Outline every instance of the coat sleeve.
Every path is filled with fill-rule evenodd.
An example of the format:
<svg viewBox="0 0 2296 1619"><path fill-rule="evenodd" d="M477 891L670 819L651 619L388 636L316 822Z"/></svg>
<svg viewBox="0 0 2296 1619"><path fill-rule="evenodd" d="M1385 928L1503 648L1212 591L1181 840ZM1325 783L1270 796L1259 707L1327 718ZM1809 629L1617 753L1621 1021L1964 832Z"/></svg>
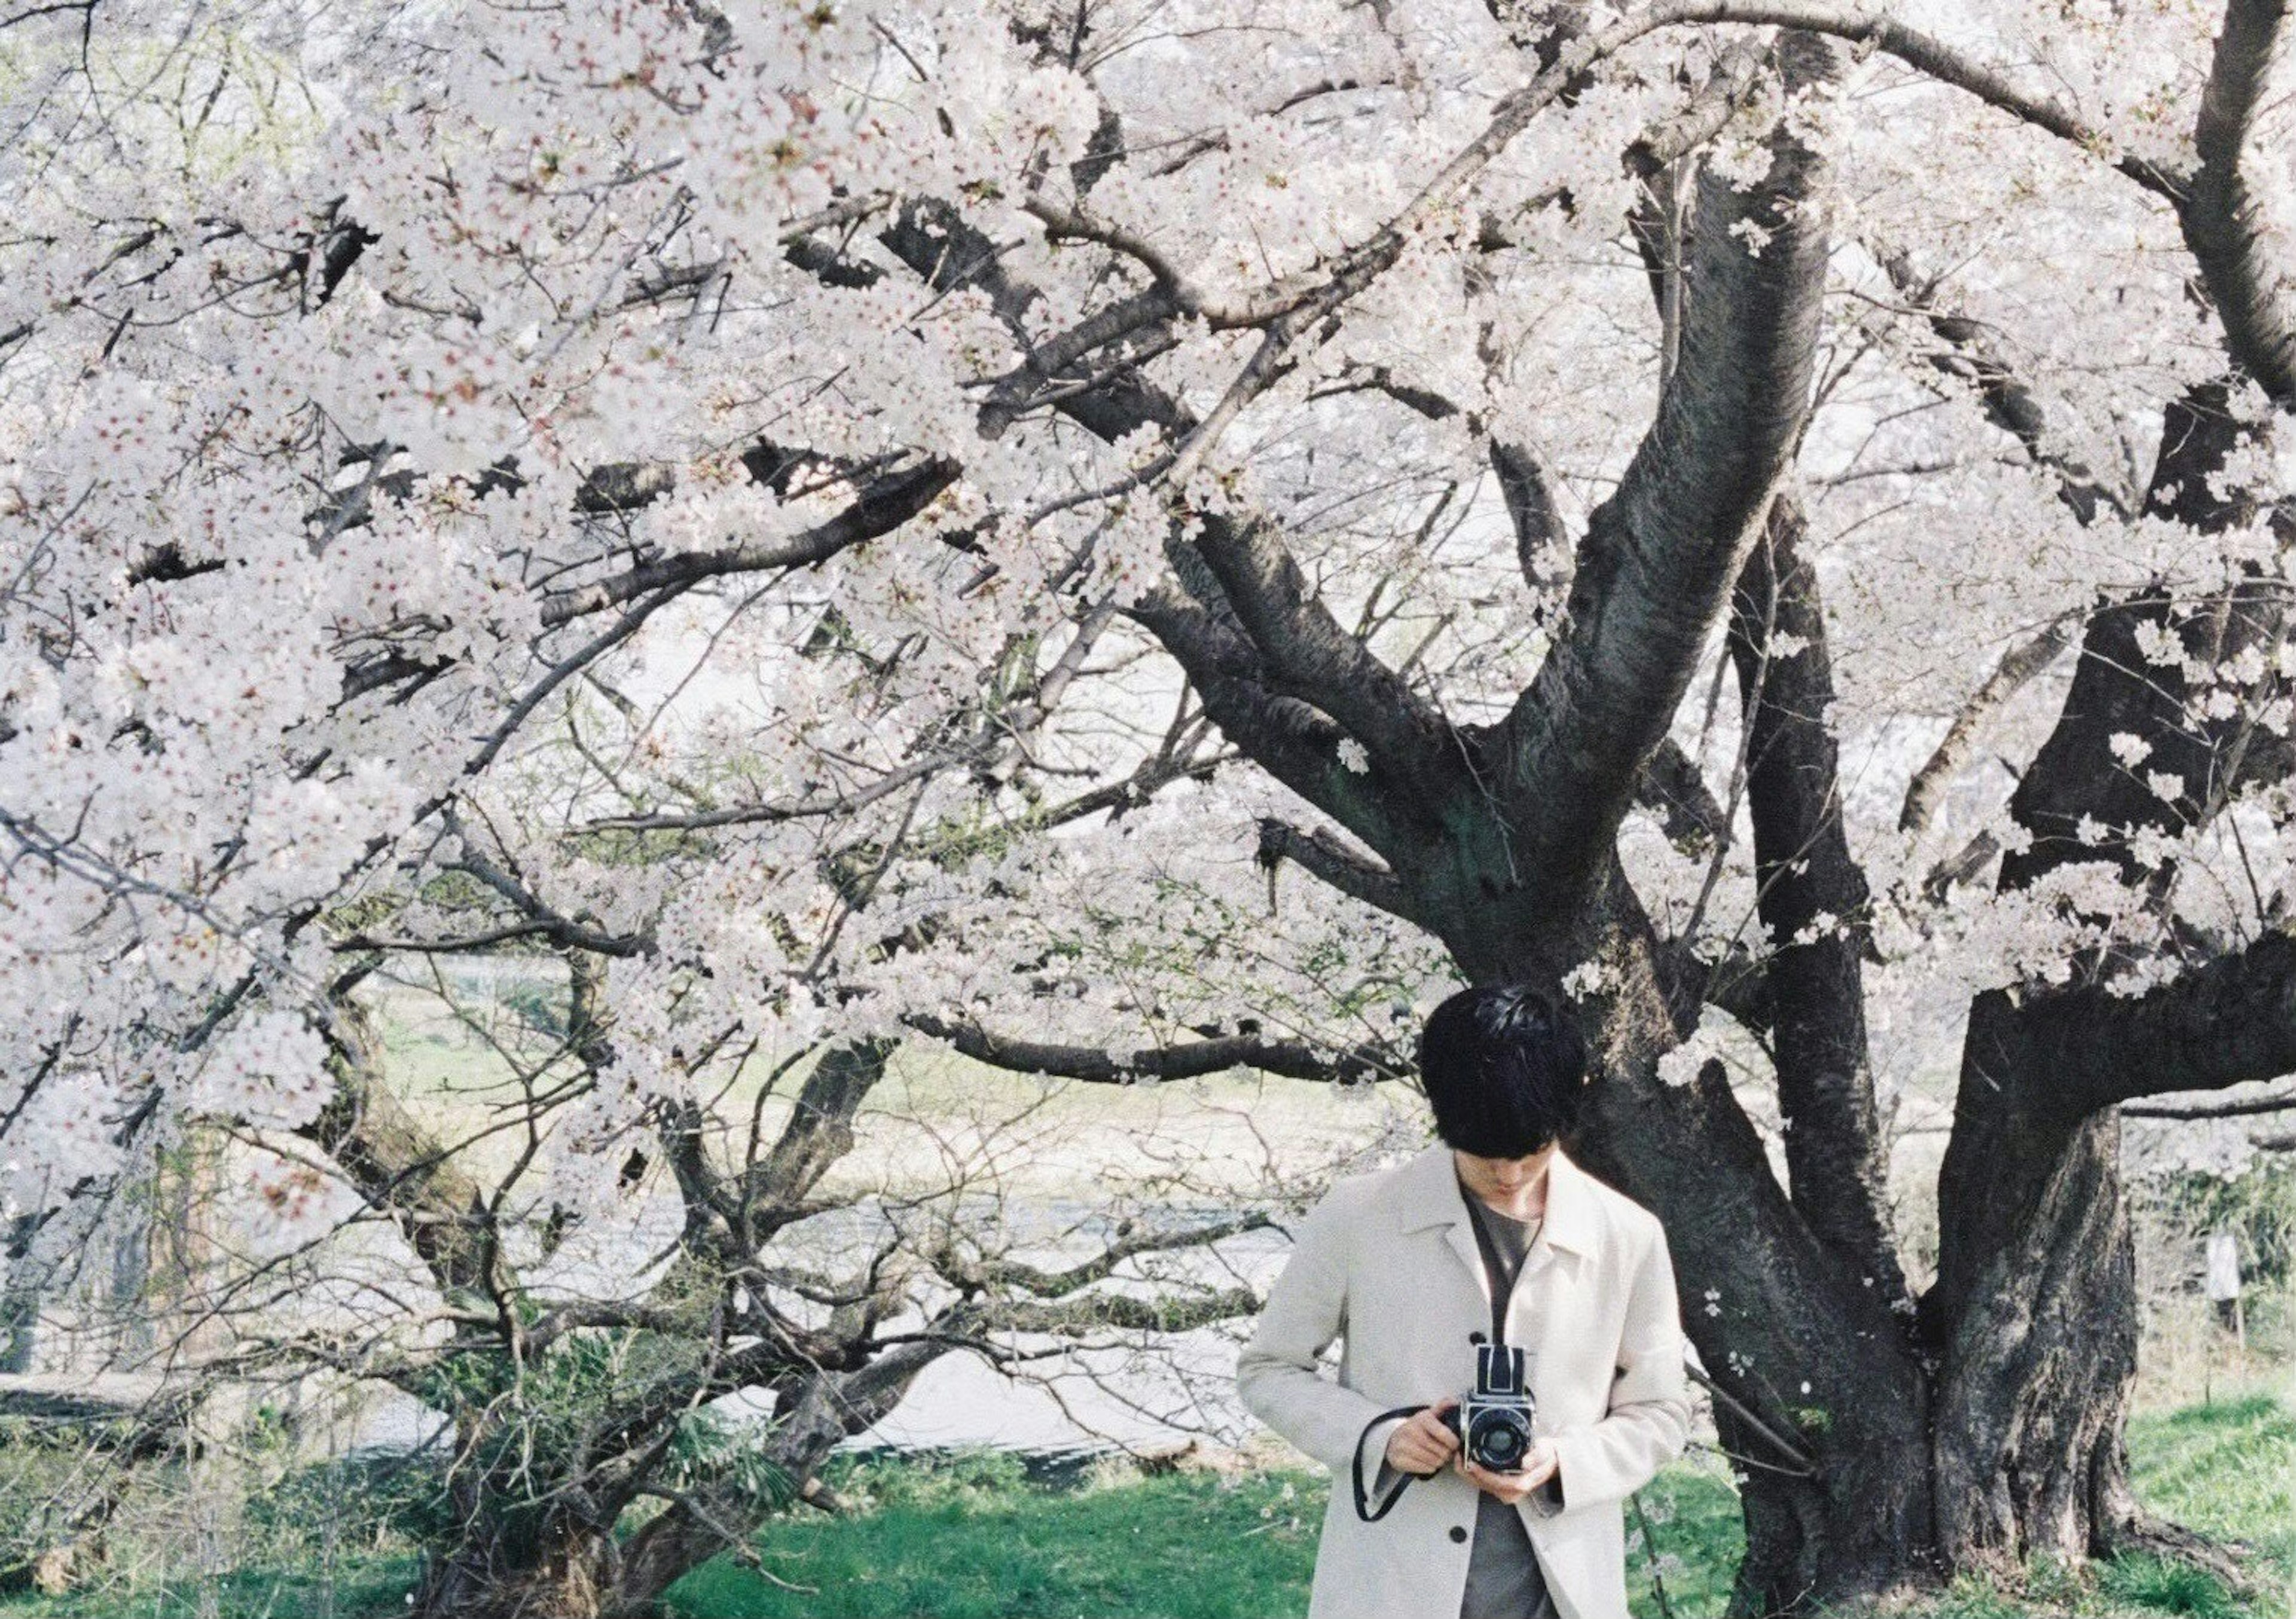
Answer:
<svg viewBox="0 0 2296 1619"><path fill-rule="evenodd" d="M1555 1435L1557 1492L1542 1490L1534 1499L1534 1509L1548 1514L1623 1499L1645 1484L1663 1462L1682 1452L1687 1441L1692 1414L1685 1368L1685 1343L1670 1257L1662 1231L1652 1222L1651 1237L1633 1272L1607 1413L1600 1420Z"/></svg>
<svg viewBox="0 0 2296 1619"><path fill-rule="evenodd" d="M1291 1255L1271 1288L1250 1342L1238 1356L1236 1374L1239 1394L1244 1405L1265 1424L1310 1456L1342 1474L1351 1468L1359 1443L1382 1409L1374 1401L1323 1374L1319 1364L1324 1350L1346 1329L1349 1213L1329 1196L1301 1222ZM1366 1474L1375 1468L1390 1425L1382 1424L1378 1447L1365 1446Z"/></svg>

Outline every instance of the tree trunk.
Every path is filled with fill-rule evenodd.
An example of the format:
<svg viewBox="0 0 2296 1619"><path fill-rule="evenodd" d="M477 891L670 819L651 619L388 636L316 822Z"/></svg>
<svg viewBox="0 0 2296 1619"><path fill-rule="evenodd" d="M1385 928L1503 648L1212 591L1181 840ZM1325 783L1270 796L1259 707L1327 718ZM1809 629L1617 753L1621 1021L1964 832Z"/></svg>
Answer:
<svg viewBox="0 0 2296 1619"><path fill-rule="evenodd" d="M1972 1005L1954 1134L1939 1179L1940 1271L1923 1309L1942 1353L1935 1439L1940 1548L1954 1565L2008 1573L2036 1554L2067 1562L2107 1554L2138 1535L2143 1525L2128 1483L2122 1434L2134 1384L2138 1324L2132 1241L2120 1182L2118 1111L2086 1115L2048 1101L2072 1090L2033 1059L2006 993L1991 991Z"/></svg>
<svg viewBox="0 0 2296 1619"><path fill-rule="evenodd" d="M1868 886L1847 844L1838 781L1838 752L1826 718L1835 697L1822 601L1799 503L1783 494L1734 592L1729 641L1746 716L1746 797L1754 839L1759 912L1776 946L1764 965L1771 1010L1770 1041L1792 1208L1819 1246L1832 1297L1801 1296L1798 1308L1824 1310L1792 1334L1816 1370L1768 1381L1774 1402L1799 1417L1792 1436L1810 1460L1811 1478L1775 1471L1781 1447L1724 1403L1716 1415L1726 1449L1773 1467L1741 1466L1748 1549L1733 1597L1737 1613L1769 1613L1884 1591L1934 1569L1926 1443L1927 1376L1912 1352L1911 1304L1888 1220L1886 1157L1876 1109L1864 1012L1863 957L1870 941Z"/></svg>
<svg viewBox="0 0 2296 1619"><path fill-rule="evenodd" d="M2122 1438L2135 1377L2139 1326L2132 1242L2120 1180L2119 1114L2095 1107L2095 1088L2034 1035L2057 992L2039 985L1978 995L1971 1006L1952 1135L1939 1182L1939 1276L1923 1304L1924 1337L1940 1356L1935 1443L1940 1549L1954 1566L2007 1572L2034 1555L2070 1561L2164 1541L2188 1553L2202 1549L2193 1538L2152 1522L2133 1500ZM2267 693L2250 689L2232 718L2212 717L2180 667L2150 662L2140 633L2154 630L2206 665L2278 643L2286 617L2276 589L2251 579L2211 600L2183 604L2159 592L2099 606L2084 628L2082 654L2056 725L2012 797L2011 812L2032 841L2005 857L1998 887L2019 890L2071 862L2109 861L2129 885L2165 896L2176 873L2136 860L2131 839L2144 830L2173 837L2220 814L2241 780L2259 771L2284 774L2285 761L2254 742L2251 715ZM2222 474L2255 430L2230 411L2226 383L2198 384L2167 411L2146 507L2201 533L2218 533L2256 516L2252 492L2223 488ZM2174 773L2189 785L2170 802L2112 752L2120 732L2146 743L2145 770ZM2177 1089L2178 1075L2164 1065L2159 1088Z"/></svg>
<svg viewBox="0 0 2296 1619"><path fill-rule="evenodd" d="M620 1558L609 1527L578 1523L553 1512L540 1524L492 1517L470 1525L455 1547L428 1568L406 1611L415 1619L603 1619L625 1611L614 1606Z"/></svg>
<svg viewBox="0 0 2296 1619"><path fill-rule="evenodd" d="M649 1614L673 1583L709 1558L736 1545L761 1523L766 1508L801 1497L816 1472L840 1442L869 1427L891 1411L922 1370L948 1351L941 1344L911 1343L888 1351L871 1362L847 1374L814 1374L785 1391L764 1454L785 1485L780 1500L764 1502L735 1484L704 1487L686 1493L633 1536L622 1558L611 1615Z"/></svg>
<svg viewBox="0 0 2296 1619"><path fill-rule="evenodd" d="M1570 1145L1577 1158L1661 1218L1681 1286L1684 1324L1717 1388L1716 1425L1739 1474L1749 1548L1732 1598L1733 1615L1783 1613L1871 1597L1928 1577L1935 1572L1926 1375L1882 1278L1824 1239L1789 1198L1718 1062L1677 1088L1657 1078L1657 1059L1679 1035L1658 981L1645 922L1634 911L1621 875L1611 886L1612 944L1602 953L1617 978L1603 1006L1597 1071L1580 1129Z"/></svg>

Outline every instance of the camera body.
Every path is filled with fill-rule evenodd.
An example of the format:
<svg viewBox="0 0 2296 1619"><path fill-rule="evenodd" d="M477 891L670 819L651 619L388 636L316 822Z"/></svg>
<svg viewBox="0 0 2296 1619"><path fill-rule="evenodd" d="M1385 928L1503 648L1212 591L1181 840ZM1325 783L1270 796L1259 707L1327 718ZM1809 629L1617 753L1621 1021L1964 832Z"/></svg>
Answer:
<svg viewBox="0 0 2296 1619"><path fill-rule="evenodd" d="M1521 1472L1532 1448L1535 1402L1525 1380L1523 1349L1514 1346L1488 1344L1478 1346L1475 1387L1441 1419L1460 1440L1467 1460L1491 1473Z"/></svg>

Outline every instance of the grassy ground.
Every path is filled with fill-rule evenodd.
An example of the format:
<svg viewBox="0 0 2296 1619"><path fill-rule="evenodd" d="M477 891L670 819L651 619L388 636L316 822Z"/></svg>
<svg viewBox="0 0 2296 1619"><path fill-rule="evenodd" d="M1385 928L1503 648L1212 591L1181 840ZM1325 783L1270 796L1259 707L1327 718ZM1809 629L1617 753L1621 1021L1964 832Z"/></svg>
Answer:
<svg viewBox="0 0 2296 1619"><path fill-rule="evenodd" d="M403 1612L417 1566L412 1558L389 1558L350 1563L331 1578L317 1570L239 1570L208 1580L184 1577L63 1598L46 1599L23 1594L0 1596L0 1614L10 1619L363 1619Z"/></svg>
<svg viewBox="0 0 2296 1619"><path fill-rule="evenodd" d="M835 1481L864 1509L833 1519L801 1509L758 1535L753 1565L720 1558L675 1588L669 1607L679 1619L1275 1619L1304 1613L1325 1484L1308 1471L1103 1473L1062 1486L1028 1483L1010 1457L976 1455L928 1467L868 1462L843 1467ZM2140 1496L2155 1509L2208 1533L2243 1543L2252 1590L2237 1594L2186 1566L2138 1557L2077 1574L2036 1566L2015 1590L1966 1581L1920 1604L1899 1619L2280 1619L2296 1595L2296 1403L2270 1393L2139 1417L2129 1435ZM332 1582L313 1570L140 1581L127 1589L68 1599L0 1598L0 1619L329 1619L399 1611L414 1567L406 1557L349 1561ZM1734 1494L1718 1463L1694 1457L1666 1470L1640 1497L1651 1535L1646 1544L1629 1514L1629 1574L1636 1619L1718 1619L1741 1544Z"/></svg>
<svg viewBox="0 0 2296 1619"><path fill-rule="evenodd" d="M682 1619L1044 1619L1078 1615L1137 1616L1141 1619L1274 1619L1304 1614L1325 1484L1318 1474L1272 1470L1229 1479L1210 1472L1186 1473L1078 1490L918 1490L913 1498L848 1520L794 1519L769 1529L756 1543L759 1573L724 1558L690 1577L671 1592L671 1611ZM1718 1468L1677 1465L1642 1493L1657 1562L1630 1526L1629 1589L1637 1619L1662 1619L1657 1584L1674 1619L1701 1619L1721 1613L1741 1541L1735 1495Z"/></svg>
<svg viewBox="0 0 2296 1619"><path fill-rule="evenodd" d="M1308 1473L1264 1472L1233 1479L1193 1472L1059 1492L997 1479L916 1479L848 1520L796 1517L770 1527L756 1542L760 1573L721 1558L674 1590L673 1610L686 1619L1046 1619L1073 1615L1271 1619L1304 1613L1324 1484ZM1934 1619L2018 1619L2030 1615L2175 1615L2198 1619L2258 1619L2286 1613L2296 1571L2296 1408L2267 1394L2138 1419L2129 1435L2140 1495L2154 1509L2208 1533L2246 1542L2254 1592L2245 1600L2186 1566L2135 1558L2076 1574L2037 1567L2015 1592L1966 1581L1923 1607ZM1712 1619L1723 1611L1742 1541L1734 1494L1718 1467L1689 1461L1668 1468L1641 1497L1650 1544L1629 1515L1629 1588L1636 1619Z"/></svg>
<svg viewBox="0 0 2296 1619"><path fill-rule="evenodd" d="M911 1496L848 1520L793 1518L759 1537L758 1564L785 1586L723 1558L686 1579L672 1593L671 1611L687 1619L794 1615L811 1619L882 1619L893 1615L940 1619L1020 1619L1023 1615L1185 1615L1204 1619L1261 1619L1300 1609L1313 1560L1321 1487L1303 1475L1261 1473L1232 1482L1201 1471L1065 1491L1004 1484L937 1487L928 1481Z"/></svg>

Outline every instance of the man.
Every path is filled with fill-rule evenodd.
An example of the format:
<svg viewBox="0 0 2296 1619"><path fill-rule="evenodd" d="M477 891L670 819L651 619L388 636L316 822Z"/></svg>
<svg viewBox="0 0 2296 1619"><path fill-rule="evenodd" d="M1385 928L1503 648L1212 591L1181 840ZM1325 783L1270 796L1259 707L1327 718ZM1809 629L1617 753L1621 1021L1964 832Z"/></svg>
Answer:
<svg viewBox="0 0 2296 1619"><path fill-rule="evenodd" d="M1577 1033L1551 1003L1524 987L1464 990L1439 1006L1422 1032L1419 1068L1440 1140L1399 1166L1342 1182L1307 1216L1236 1370L1241 1397L1256 1416L1335 1472L1312 1588L1309 1619L1627 1619L1622 1502L1685 1443L1690 1415L1676 1288L1662 1231L1653 1215L1577 1166L1556 1144L1576 1124L1587 1059ZM1525 1353L1527 1381L1536 1402L1532 1447L1519 1473L1491 1474L1468 1462L1440 1416L1473 1382L1477 1351L1496 1327ZM1336 1383L1318 1371L1323 1351L1344 1337ZM1354 1479L1364 1479L1374 1522L1357 1510ZM1431 1408L1403 1419L1388 1414L1410 1404Z"/></svg>

